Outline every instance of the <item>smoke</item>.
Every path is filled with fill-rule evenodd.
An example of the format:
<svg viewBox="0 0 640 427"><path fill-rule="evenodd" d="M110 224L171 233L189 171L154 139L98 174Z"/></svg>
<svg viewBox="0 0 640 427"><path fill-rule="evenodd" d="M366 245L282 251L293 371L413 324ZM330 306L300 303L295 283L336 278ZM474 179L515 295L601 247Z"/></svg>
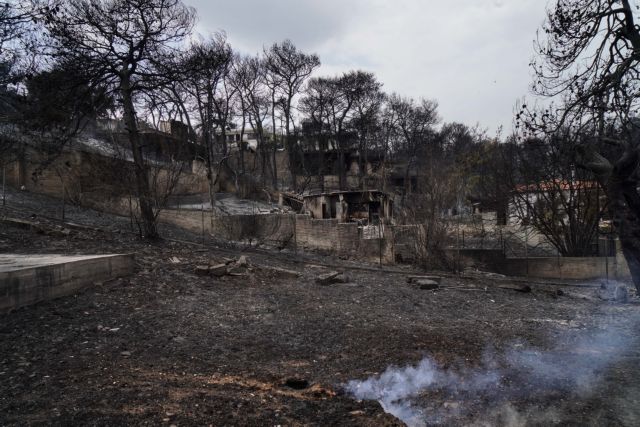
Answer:
<svg viewBox="0 0 640 427"><path fill-rule="evenodd" d="M497 425L520 426L531 424L554 424L562 422L563 397L587 398L606 386L602 384L607 375L606 371L636 348L639 340L634 332L640 322L630 319L611 319L588 330L569 331L559 334L550 349L532 348L523 343L512 343L500 352L489 349L484 352L481 362L474 366L443 367L430 357L426 357L416 365L401 367L390 366L382 374L360 381L350 381L345 386L346 391L358 400L377 400L385 411L395 416L411 427L439 424L459 423L460 417L465 418L474 425Z"/></svg>
<svg viewBox="0 0 640 427"><path fill-rule="evenodd" d="M436 390L445 391L452 395L462 393L477 392L491 393L500 383L500 372L492 369L466 370L459 372L443 369L434 361L427 357L415 366L409 366L402 368L390 367L379 376L370 378L364 381L350 381L345 387L347 391L359 400L377 400L386 412L395 416L410 426L419 426L424 425L428 422L432 423L443 417L442 412L446 412L447 417L458 413L459 407L454 403L443 406L442 411L436 414L428 414L412 402L412 398L422 393L426 390Z"/></svg>

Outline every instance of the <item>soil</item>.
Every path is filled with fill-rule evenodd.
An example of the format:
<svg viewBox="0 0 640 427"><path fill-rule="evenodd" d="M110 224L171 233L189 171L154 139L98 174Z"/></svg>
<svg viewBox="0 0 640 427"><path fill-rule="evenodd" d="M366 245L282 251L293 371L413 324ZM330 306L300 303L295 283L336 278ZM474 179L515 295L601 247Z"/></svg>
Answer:
<svg viewBox="0 0 640 427"><path fill-rule="evenodd" d="M522 292L504 285L522 284L521 280L477 272L460 275L441 273L440 287L431 291L406 282L412 273L309 255L230 249L199 241L200 237L165 227L165 234L175 239L148 243L128 231L128 220L74 207L67 208L65 221L104 229L69 227L52 218L60 215L50 199L15 193L7 216L30 219L42 226L29 230L0 222L0 251L7 253L53 253L76 254L135 253L138 270L131 276L95 285L76 295L22 308L0 318L0 425L404 425L374 400L357 400L344 390L347 382L375 377L391 366L414 365L428 356L440 369L459 373L462 383L467 372L487 369L488 363L501 375L499 386L489 390L442 387L421 391L410 399L430 425L636 425L640 416L640 380L636 374L640 353L637 337L638 300L632 292L626 304L607 300L598 283L581 286L528 282L531 292ZM589 358L588 353L611 351L619 355L597 369L594 380L581 389L561 371L550 371L553 380L539 382L504 357L512 348L527 348L543 354L566 354L567 372ZM196 266L226 262L246 254L250 266L233 276L213 277L196 275ZM590 349L576 343L593 330L622 338L606 348ZM337 268L349 277L348 283L316 284L316 277ZM298 278L271 267L298 271ZM58 227L66 233L41 232Z"/></svg>

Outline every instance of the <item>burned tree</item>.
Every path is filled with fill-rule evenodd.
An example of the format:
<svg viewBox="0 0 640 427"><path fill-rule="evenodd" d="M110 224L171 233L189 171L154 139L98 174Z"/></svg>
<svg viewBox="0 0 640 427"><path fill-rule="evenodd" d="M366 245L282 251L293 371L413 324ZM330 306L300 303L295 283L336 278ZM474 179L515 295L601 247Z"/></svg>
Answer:
<svg viewBox="0 0 640 427"><path fill-rule="evenodd" d="M21 120L20 113L21 96L17 94L17 87L23 83L26 77L31 71L31 61L27 59L34 56L35 51L32 38L34 25L33 20L40 16L43 11L38 7L33 7L23 2L0 2L0 154L5 162L8 158L9 152L13 150L16 142L15 133L11 128L10 123L14 124Z"/></svg>
<svg viewBox="0 0 640 427"><path fill-rule="evenodd" d="M393 111L393 115L394 120L392 126L397 137L398 145L395 147L398 154L404 157L406 163L403 190L403 201L406 195L412 191L412 186L410 178L410 171L415 165L420 155L426 147L430 140L433 140L435 135L433 130L433 126L438 123L439 119L437 112L437 102L431 100L423 99L417 102L412 99L403 98L394 93L388 98L389 109Z"/></svg>
<svg viewBox="0 0 640 427"><path fill-rule="evenodd" d="M365 144L369 142L383 95L380 90L381 86L372 73L357 70L348 72L336 77L324 77L314 78L310 80L301 103L301 109L307 116L307 124L318 148L320 162L319 173L320 177L324 168L324 152L331 147L337 154L337 168L340 189L346 189L346 154L349 149L358 148L360 152L361 172L364 168L364 157L366 150Z"/></svg>
<svg viewBox="0 0 640 427"><path fill-rule="evenodd" d="M327 171L325 163L325 153L329 150L332 133L331 119L332 115L332 106L335 101L335 91L330 79L324 78L311 78L307 85L304 96L300 102L299 108L305 116L305 120L302 127L303 135L306 140L305 149L317 152L317 164L315 170L317 175L319 190L325 192L325 182L324 178Z"/></svg>
<svg viewBox="0 0 640 427"><path fill-rule="evenodd" d="M136 98L141 90L163 86L172 77L172 73L166 73L164 58L173 54L177 43L182 42L192 29L195 12L177 0L74 0L67 2L62 2L51 8L45 20L53 46L50 53L58 58L62 58L84 70L90 85L105 84L120 97L122 112L127 129L135 167L136 189L145 235L148 239L158 237L147 166L143 155L136 111Z"/></svg>
<svg viewBox="0 0 640 427"><path fill-rule="evenodd" d="M372 124L381 101L381 85L376 79L373 73L358 70L348 72L337 78L333 83L336 91L335 102L331 109L333 129L339 160L340 189L346 189L345 152L353 144L359 149L360 163L361 169L364 169L363 161L366 149L365 145L371 131Z"/></svg>
<svg viewBox="0 0 640 427"><path fill-rule="evenodd" d="M537 139L528 139L519 143L511 142L503 151L503 185L507 185L512 189L509 215L516 217L523 225L530 226L545 237L557 250L562 256L593 256L600 220L607 205L599 186L591 172L577 166L575 152L573 146L580 143L573 135L566 133L556 135L545 140Z"/></svg>
<svg viewBox="0 0 640 427"><path fill-rule="evenodd" d="M238 60L235 65L236 69L236 77L235 81L238 89L243 115L243 124L245 119L253 129L257 139L257 151L259 155L261 167L261 175L262 185L266 187L266 180L269 161L267 148L267 135L264 127L264 123L269 113L269 102L265 79L265 62L258 57L243 57Z"/></svg>
<svg viewBox="0 0 640 427"><path fill-rule="evenodd" d="M30 34L33 32L33 20L37 19L45 10L38 7L32 7L24 2L0 2L0 96L6 92L8 85L18 83L24 76L24 71L21 73L17 72L16 66L20 58L26 55L29 51L33 51L33 45ZM0 97L0 101L4 100Z"/></svg>
<svg viewBox="0 0 640 427"><path fill-rule="evenodd" d="M533 64L536 75L533 87L534 93L546 96L563 96L563 102L559 107L540 113L524 106L518 117L521 124L530 134L548 135L568 127L577 134L589 130L587 138L576 140L574 146L579 156L579 164L593 173L607 196L611 215L636 287L640 290L640 196L638 189L640 182L640 123L638 119L640 108L640 27L637 21L637 3L629 0L558 0L548 11L547 19L537 45L537 61Z"/></svg>
<svg viewBox="0 0 640 427"><path fill-rule="evenodd" d="M215 208L215 200L216 170L221 161L218 155L220 150L217 146L216 133L220 126L219 117L216 110L216 99L218 88L229 69L233 54L224 34L218 34L211 39L205 42L193 44L182 62L186 77L181 86L184 91L184 102L192 106L196 116L202 142L206 149L206 156L207 176L209 184L209 191L212 213ZM227 123L223 123L223 128Z"/></svg>
<svg viewBox="0 0 640 427"><path fill-rule="evenodd" d="M295 165L297 152L292 141L291 124L293 119L292 110L293 100L299 93L305 81L320 64L319 57L315 54L307 54L298 50L289 39L281 43L276 43L264 51L268 80L272 98L272 114L273 137L275 143L275 114L276 106L279 105L285 120L284 129L285 143L289 157L289 165L293 188L296 187ZM273 166L275 172L275 145L274 148L274 162Z"/></svg>
<svg viewBox="0 0 640 427"><path fill-rule="evenodd" d="M364 89L356 102L355 112L352 122L352 128L356 131L358 148L359 172L360 187L366 190L368 186L366 176L368 173L367 166L369 162L371 152L376 150L376 141L380 136L380 117L382 105L385 99L385 94L381 91L382 84L377 82L374 77L373 79L367 79Z"/></svg>

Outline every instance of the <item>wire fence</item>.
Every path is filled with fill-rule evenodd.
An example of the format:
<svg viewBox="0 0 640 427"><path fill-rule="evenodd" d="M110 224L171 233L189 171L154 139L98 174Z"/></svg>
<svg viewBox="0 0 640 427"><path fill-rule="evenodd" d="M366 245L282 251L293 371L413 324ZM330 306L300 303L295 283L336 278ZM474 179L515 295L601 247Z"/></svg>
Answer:
<svg viewBox="0 0 640 427"><path fill-rule="evenodd" d="M450 220L449 248L456 249L501 250L507 258L516 258L551 257L561 256L557 248L551 243L549 239L533 227L520 224L497 225L495 218L486 218L480 215L469 215L469 216L457 218ZM616 252L614 238L610 233L602 232L597 234L587 252L592 256L615 256Z"/></svg>

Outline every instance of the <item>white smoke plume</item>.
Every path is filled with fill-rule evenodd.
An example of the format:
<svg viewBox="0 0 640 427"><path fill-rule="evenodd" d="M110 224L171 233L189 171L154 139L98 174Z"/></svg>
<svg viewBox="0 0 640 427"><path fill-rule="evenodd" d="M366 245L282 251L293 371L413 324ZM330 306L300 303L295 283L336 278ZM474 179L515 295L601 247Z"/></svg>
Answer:
<svg viewBox="0 0 640 427"><path fill-rule="evenodd" d="M360 400L377 400L385 411L395 416L411 427L439 424L449 425L459 416L465 416L465 402L484 400L492 403L485 416L493 419L487 423L479 422L473 425L488 425L495 424L515 426L526 425L533 421L539 424L553 424L561 421L562 415L552 408L541 411L537 409L517 411L511 402L527 400L551 392L559 392L580 398L594 393L609 367L631 351L638 352L638 338L634 331L640 323L632 319L615 321L626 325L622 328L613 327L608 323L591 330L562 334L551 349L530 348L521 343L514 343L501 353L486 351L480 366L445 369L428 356L416 365L401 367L389 367L382 374L360 381L350 381L344 386L347 393ZM441 401L426 407L420 397L426 394L437 396ZM454 402L442 402L443 398Z"/></svg>

